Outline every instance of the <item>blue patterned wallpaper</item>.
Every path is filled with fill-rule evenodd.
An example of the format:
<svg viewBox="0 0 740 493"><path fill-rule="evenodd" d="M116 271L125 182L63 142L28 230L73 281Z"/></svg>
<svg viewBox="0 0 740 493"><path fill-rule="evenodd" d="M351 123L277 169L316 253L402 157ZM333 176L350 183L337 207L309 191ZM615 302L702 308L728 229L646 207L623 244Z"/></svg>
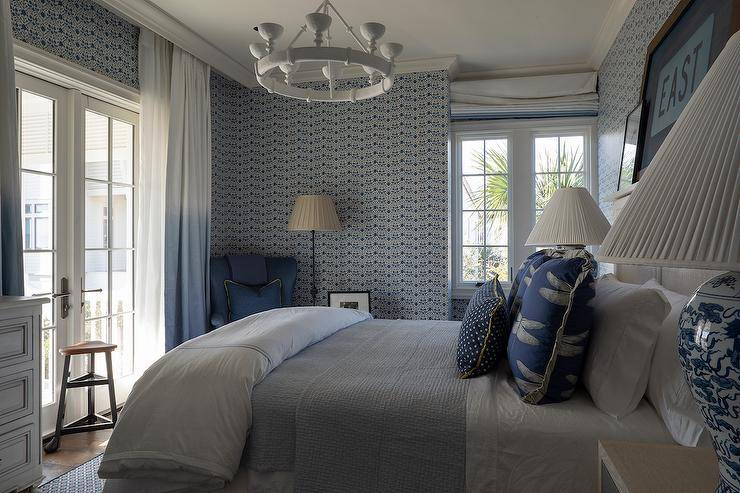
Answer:
<svg viewBox="0 0 740 493"><path fill-rule="evenodd" d="M138 88L138 40L139 28L131 24L90 0L10 0L13 35L17 40L28 43L134 88Z"/></svg>
<svg viewBox="0 0 740 493"><path fill-rule="evenodd" d="M603 62L598 73L599 87L598 147L599 202L607 217L611 218L611 205L604 199L618 190L617 186L626 117L639 101L646 50L649 43L680 0L637 0Z"/></svg>
<svg viewBox="0 0 740 493"><path fill-rule="evenodd" d="M390 94L355 103L309 103L268 94L262 89L250 90L220 76L212 80L213 155L212 246L213 254L238 252L296 256L299 262L296 303L310 303L310 232L287 232L286 225L296 194L329 194L335 198L343 232L317 232L317 279L320 303L325 304L328 290L370 290L374 316L386 318L448 319L447 153L449 97L446 71L399 75Z"/></svg>

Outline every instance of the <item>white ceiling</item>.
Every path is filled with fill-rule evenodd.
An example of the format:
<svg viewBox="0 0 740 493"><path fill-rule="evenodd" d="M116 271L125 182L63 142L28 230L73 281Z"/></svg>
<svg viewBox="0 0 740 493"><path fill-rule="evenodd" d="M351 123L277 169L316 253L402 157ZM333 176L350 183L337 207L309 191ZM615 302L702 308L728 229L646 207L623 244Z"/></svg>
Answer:
<svg viewBox="0 0 740 493"><path fill-rule="evenodd" d="M383 40L400 42L406 47L400 61L456 55L458 75L469 77L486 73L497 75L582 70L598 66L635 0L332 0L345 19L359 31L359 24L368 21L379 21L388 26ZM279 44L285 45L303 23L305 14L314 10L321 0L97 0L121 11L127 11L133 5L145 3L153 4L194 32L232 61L251 71L253 60L248 49L248 43L262 40L252 27L261 22L278 22L287 28ZM351 45L349 35L336 28L333 33L335 45ZM305 33L301 44L308 44L310 37Z"/></svg>

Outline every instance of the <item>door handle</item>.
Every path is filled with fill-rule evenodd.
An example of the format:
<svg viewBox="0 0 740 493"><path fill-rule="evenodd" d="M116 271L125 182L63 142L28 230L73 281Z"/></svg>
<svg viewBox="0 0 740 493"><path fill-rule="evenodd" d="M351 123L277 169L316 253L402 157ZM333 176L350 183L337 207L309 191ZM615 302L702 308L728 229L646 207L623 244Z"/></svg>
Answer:
<svg viewBox="0 0 740 493"><path fill-rule="evenodd" d="M95 289L81 289L81 295L80 310L82 311L84 308L85 303L84 294L87 293L103 292L103 288L97 288ZM81 280L81 284L83 282L82 278Z"/></svg>
<svg viewBox="0 0 740 493"><path fill-rule="evenodd" d="M69 297L71 294L69 291L69 285L68 278L62 277L60 281L60 293L51 293L52 300L53 299L61 298L60 309L60 317L65 320L68 317L70 308Z"/></svg>

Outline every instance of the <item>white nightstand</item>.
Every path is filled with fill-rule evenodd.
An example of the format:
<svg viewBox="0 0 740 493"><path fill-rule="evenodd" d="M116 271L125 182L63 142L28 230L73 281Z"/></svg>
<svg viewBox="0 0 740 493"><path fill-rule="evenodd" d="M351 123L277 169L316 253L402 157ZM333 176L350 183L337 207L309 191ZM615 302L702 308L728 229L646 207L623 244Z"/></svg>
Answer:
<svg viewBox="0 0 740 493"><path fill-rule="evenodd" d="M685 447L681 445L635 442L600 441L598 449L599 455L599 492L607 493L713 493L719 483L719 473L717 457L712 449Z"/></svg>

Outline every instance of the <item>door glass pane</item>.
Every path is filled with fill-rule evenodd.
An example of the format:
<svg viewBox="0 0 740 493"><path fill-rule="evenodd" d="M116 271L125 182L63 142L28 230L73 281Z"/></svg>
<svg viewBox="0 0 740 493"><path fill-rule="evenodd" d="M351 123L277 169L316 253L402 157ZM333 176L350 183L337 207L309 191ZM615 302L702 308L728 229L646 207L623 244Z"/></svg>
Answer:
<svg viewBox="0 0 740 493"><path fill-rule="evenodd" d="M54 100L27 92L21 91L21 153L20 166L25 169L52 173L54 168Z"/></svg>
<svg viewBox="0 0 740 493"><path fill-rule="evenodd" d="M21 176L22 184L22 211L23 247L27 250L48 250L53 249L53 236L54 176L50 175L22 172Z"/></svg>
<svg viewBox="0 0 740 493"><path fill-rule="evenodd" d="M24 287L26 295L31 296L41 294L49 294L53 292L53 274L54 270L53 259L53 253L49 252L26 252L24 255Z"/></svg>
<svg viewBox="0 0 740 493"><path fill-rule="evenodd" d="M56 343L55 337L56 329L50 329L42 330L41 369L41 383L42 405L47 405L53 403L55 399L55 373L54 369L55 365Z"/></svg>
<svg viewBox="0 0 740 493"><path fill-rule="evenodd" d="M119 376L125 376L133 373L134 362L133 359L133 327L132 314L126 314L112 317L112 343L118 346L116 350L113 354L113 360L114 372Z"/></svg>
<svg viewBox="0 0 740 493"><path fill-rule="evenodd" d="M108 342L108 327L107 329L108 318L104 317L85 321L83 336L85 340L98 340ZM104 365L99 365L96 358L96 374L103 374L102 370L104 370Z"/></svg>
<svg viewBox="0 0 740 493"><path fill-rule="evenodd" d="M133 125L115 120L112 120L112 181L129 184L133 184L133 135Z"/></svg>
<svg viewBox="0 0 740 493"><path fill-rule="evenodd" d="M108 184L96 182L86 180L85 185L85 248L108 248L108 224L109 218L108 203Z"/></svg>
<svg viewBox="0 0 740 493"><path fill-rule="evenodd" d="M103 180L108 180L108 118L102 115L89 111L85 111L85 177Z"/></svg>
<svg viewBox="0 0 740 493"><path fill-rule="evenodd" d="M92 318L109 315L108 298L108 251L88 251L85 252L85 281L84 286L86 290L101 289L102 291L85 293L84 300L84 306L85 318Z"/></svg>
<svg viewBox="0 0 740 493"><path fill-rule="evenodd" d="M111 248L131 248L133 245L133 189L129 186L112 185L112 199L111 203L112 207L111 224Z"/></svg>
<svg viewBox="0 0 740 493"><path fill-rule="evenodd" d="M118 313L127 312L133 309L133 250L114 250L111 252L112 298L112 313Z"/></svg>

